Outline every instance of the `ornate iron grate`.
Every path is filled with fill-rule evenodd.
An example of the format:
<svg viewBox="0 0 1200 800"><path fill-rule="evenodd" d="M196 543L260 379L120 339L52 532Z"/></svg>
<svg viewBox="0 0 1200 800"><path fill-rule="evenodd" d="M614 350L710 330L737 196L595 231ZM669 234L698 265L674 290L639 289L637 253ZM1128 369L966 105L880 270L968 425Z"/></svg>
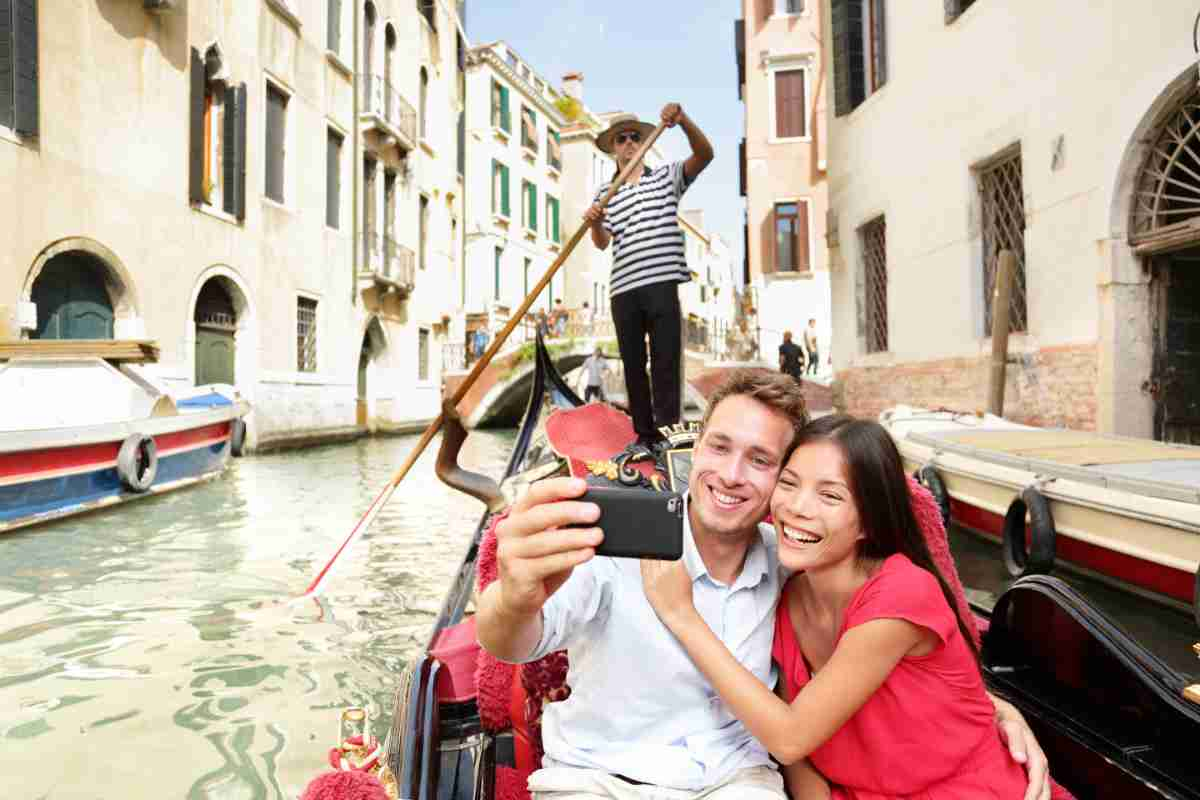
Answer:
<svg viewBox="0 0 1200 800"><path fill-rule="evenodd" d="M1026 266L1024 238L1025 222L1021 157L1020 150L979 170L977 176L981 196L985 321L984 336L989 336L992 328L993 310L992 306L999 251L1009 249L1015 254L1017 265L1010 301L1010 331L1027 331Z"/></svg>
<svg viewBox="0 0 1200 800"><path fill-rule="evenodd" d="M304 372L315 372L317 368L316 333L316 315L317 301L307 298L298 298L297 311L297 354L298 358L297 369Z"/></svg>
<svg viewBox="0 0 1200 800"><path fill-rule="evenodd" d="M1192 92L1162 125L1150 148L1135 187L1130 234L1136 239L1200 215L1200 92Z"/></svg>
<svg viewBox="0 0 1200 800"><path fill-rule="evenodd" d="M863 249L865 288L866 346L867 352L880 352L888 350L887 260L886 255L886 223L884 217L880 217L863 226L860 231Z"/></svg>

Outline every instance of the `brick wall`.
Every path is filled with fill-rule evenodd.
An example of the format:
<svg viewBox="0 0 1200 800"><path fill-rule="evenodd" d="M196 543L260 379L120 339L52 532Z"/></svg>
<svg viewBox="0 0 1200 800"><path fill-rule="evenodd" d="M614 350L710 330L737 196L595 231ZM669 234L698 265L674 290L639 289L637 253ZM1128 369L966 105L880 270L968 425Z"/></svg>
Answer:
<svg viewBox="0 0 1200 800"><path fill-rule="evenodd" d="M986 409L990 355L973 358L959 358L853 368L837 372L832 403L839 409L853 414L874 418L884 409L901 403L926 408L947 408L960 411L975 411ZM1060 426L1084 430L1095 430L1097 413L1098 351L1096 344L1049 347L1030 353L1010 355L1007 365L1004 416L1012 421L1039 426Z"/></svg>

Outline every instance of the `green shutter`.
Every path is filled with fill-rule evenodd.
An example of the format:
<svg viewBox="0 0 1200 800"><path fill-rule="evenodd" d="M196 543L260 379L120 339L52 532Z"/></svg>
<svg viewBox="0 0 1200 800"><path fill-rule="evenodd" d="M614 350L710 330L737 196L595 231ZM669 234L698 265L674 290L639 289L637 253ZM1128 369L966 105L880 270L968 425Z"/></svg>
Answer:
<svg viewBox="0 0 1200 800"><path fill-rule="evenodd" d="M556 198L552 198L552 236L555 243L561 242L560 225L560 201Z"/></svg>
<svg viewBox="0 0 1200 800"><path fill-rule="evenodd" d="M509 168L505 165L500 165L501 173L501 208L502 214L506 217L511 216L510 210L509 177Z"/></svg>
<svg viewBox="0 0 1200 800"><path fill-rule="evenodd" d="M502 85L500 88L501 98L501 128L507 132L511 133L510 107L509 104L509 92L508 88Z"/></svg>
<svg viewBox="0 0 1200 800"><path fill-rule="evenodd" d="M529 217L530 223L529 228L534 231L538 231L537 214L537 192L535 184L529 184Z"/></svg>

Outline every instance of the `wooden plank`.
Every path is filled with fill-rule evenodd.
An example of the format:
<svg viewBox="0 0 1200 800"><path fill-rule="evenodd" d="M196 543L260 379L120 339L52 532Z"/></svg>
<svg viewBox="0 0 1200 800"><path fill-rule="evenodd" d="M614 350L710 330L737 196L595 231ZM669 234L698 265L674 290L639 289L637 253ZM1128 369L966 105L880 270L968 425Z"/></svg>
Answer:
<svg viewBox="0 0 1200 800"><path fill-rule="evenodd" d="M980 431L938 437L955 443L1020 457L1050 461L1070 465L1110 464L1164 460L1200 460L1200 448L1178 446L1147 440L1122 440L1079 431Z"/></svg>
<svg viewBox="0 0 1200 800"><path fill-rule="evenodd" d="M0 341L0 360L19 358L64 358L97 357L112 361L135 363L157 363L159 356L159 348L153 340L16 340L12 341Z"/></svg>

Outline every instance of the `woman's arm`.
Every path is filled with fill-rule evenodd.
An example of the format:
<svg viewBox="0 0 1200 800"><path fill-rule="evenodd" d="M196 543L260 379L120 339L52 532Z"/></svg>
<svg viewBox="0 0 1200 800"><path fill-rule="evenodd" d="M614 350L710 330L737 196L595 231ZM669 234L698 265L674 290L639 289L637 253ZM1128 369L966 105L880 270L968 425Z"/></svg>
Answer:
<svg viewBox="0 0 1200 800"><path fill-rule="evenodd" d="M786 789L791 800L831 800L831 788L829 784L811 764L806 758L791 764L781 765Z"/></svg>

